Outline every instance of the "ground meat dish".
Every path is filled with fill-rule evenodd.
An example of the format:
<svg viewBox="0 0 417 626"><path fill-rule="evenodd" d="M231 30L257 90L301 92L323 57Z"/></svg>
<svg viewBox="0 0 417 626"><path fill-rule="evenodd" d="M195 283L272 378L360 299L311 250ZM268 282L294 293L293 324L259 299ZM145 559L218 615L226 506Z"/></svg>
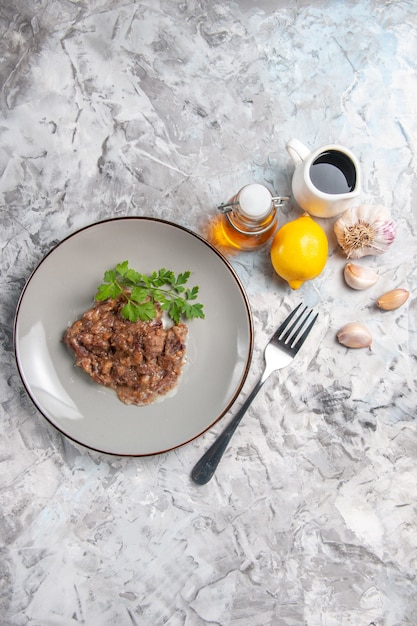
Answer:
<svg viewBox="0 0 417 626"><path fill-rule="evenodd" d="M176 386L185 359L187 327L183 322L164 329L161 312L157 308L157 315L154 320L132 322L122 317L120 310L125 302L122 295L116 299L98 303L67 329L64 336L64 343L74 352L76 365L83 369L94 381L115 390L120 400L127 404L145 405L154 402Z"/></svg>

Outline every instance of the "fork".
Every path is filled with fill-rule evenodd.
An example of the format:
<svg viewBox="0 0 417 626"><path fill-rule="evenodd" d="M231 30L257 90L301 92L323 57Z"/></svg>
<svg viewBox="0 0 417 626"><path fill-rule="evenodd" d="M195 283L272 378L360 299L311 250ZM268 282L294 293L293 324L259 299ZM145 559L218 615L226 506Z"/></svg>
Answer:
<svg viewBox="0 0 417 626"><path fill-rule="evenodd" d="M193 468L191 475L193 481L200 485L206 484L212 477L239 423L257 394L271 373L285 367L291 363L303 344L311 330L318 316L318 312L312 317L312 309L305 315L308 307L304 307L300 313L301 302L288 316L275 332L266 346L264 353L265 367L262 375L232 420Z"/></svg>

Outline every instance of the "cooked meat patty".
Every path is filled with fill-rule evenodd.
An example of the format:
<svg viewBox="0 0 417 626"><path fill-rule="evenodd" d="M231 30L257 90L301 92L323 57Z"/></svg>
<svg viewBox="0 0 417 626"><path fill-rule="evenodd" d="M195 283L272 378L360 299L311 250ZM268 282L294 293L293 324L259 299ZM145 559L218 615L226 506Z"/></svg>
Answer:
<svg viewBox="0 0 417 626"><path fill-rule="evenodd" d="M176 386L185 360L187 328L185 324L179 323L165 330L163 326L161 311L157 308L157 316L154 320L132 322L122 317L120 310L125 303L122 295L119 298L98 303L67 329L64 336L64 343L75 353L75 364L82 369L96 382L115 390L120 400L126 404L146 405L162 397Z"/></svg>

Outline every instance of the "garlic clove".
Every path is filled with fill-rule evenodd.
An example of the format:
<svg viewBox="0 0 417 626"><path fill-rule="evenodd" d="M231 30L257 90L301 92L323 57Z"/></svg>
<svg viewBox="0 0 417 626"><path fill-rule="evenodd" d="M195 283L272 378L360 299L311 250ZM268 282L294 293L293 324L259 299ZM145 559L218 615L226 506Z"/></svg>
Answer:
<svg viewBox="0 0 417 626"><path fill-rule="evenodd" d="M358 259L364 256L381 254L387 250L394 240L396 235L396 231L395 224L391 218L388 210L384 206L364 204L356 207L352 207L343 213L341 217L334 223L334 231L338 242L347 257L353 259Z"/></svg>
<svg viewBox="0 0 417 626"><path fill-rule="evenodd" d="M378 298L377 305L380 309L385 310L394 310L402 306L407 300L409 296L409 291L399 288L387 292Z"/></svg>
<svg viewBox="0 0 417 626"><path fill-rule="evenodd" d="M371 269L351 263L347 263L344 269L344 277L347 284L352 288L358 290L364 290L374 285L379 279L378 273Z"/></svg>
<svg viewBox="0 0 417 626"><path fill-rule="evenodd" d="M354 321L353 323L349 323L344 326L338 331L337 336L338 342L349 348L357 348L355 349L370 347L372 343L372 337L370 331L363 325Z"/></svg>

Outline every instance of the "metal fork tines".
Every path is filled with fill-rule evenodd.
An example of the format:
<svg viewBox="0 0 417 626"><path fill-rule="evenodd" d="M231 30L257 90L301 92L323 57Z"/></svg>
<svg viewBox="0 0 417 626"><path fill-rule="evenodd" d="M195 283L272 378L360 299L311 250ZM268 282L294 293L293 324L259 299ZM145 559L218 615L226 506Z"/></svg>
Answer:
<svg viewBox="0 0 417 626"><path fill-rule="evenodd" d="M319 314L314 315L312 310L308 311L306 306L300 312L301 304L299 304L288 316L270 339L264 351L265 367L262 375L232 420L194 467L191 475L193 480L198 484L206 484L213 475L222 457L235 430L258 392L271 373L285 367L293 360L308 336Z"/></svg>
<svg viewBox="0 0 417 626"><path fill-rule="evenodd" d="M305 341L311 330L318 316L318 312L311 318L314 310L310 309L305 316L305 314L309 307L305 307L295 319L291 325L290 324L294 317L301 307L301 302L288 316L274 334L272 340L279 341L281 347L295 356ZM304 330L300 336L298 335L304 327ZM307 327L306 325L309 320L310 322Z"/></svg>

